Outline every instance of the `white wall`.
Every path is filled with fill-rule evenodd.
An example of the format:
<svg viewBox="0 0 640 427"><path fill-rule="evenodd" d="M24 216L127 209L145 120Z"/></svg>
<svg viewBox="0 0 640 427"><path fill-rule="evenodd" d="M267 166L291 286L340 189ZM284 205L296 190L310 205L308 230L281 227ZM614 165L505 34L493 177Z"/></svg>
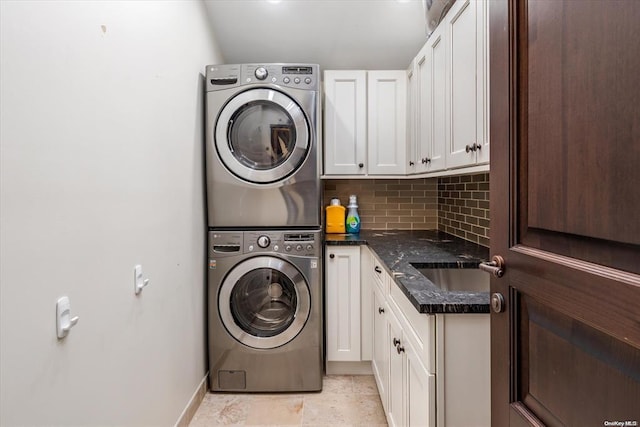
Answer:
<svg viewBox="0 0 640 427"><path fill-rule="evenodd" d="M205 228L203 174L203 73L205 64L222 62L201 1L0 1L1 54L0 305L0 425L173 425L205 375ZM70 296L72 313L81 319L65 340L56 339L55 302L62 295ZM139 262L151 284L137 297L133 291L133 266Z"/></svg>

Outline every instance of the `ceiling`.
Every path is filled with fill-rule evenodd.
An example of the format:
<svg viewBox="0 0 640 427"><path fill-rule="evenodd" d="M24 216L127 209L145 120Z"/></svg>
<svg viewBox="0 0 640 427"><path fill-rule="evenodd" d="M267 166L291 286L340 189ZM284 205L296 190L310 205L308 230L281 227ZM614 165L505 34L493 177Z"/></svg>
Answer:
<svg viewBox="0 0 640 427"><path fill-rule="evenodd" d="M322 69L405 69L426 40L424 12L421 0L410 0L402 2L394 0L280 0L205 0L206 9L226 63L265 63L269 62L318 63Z"/></svg>

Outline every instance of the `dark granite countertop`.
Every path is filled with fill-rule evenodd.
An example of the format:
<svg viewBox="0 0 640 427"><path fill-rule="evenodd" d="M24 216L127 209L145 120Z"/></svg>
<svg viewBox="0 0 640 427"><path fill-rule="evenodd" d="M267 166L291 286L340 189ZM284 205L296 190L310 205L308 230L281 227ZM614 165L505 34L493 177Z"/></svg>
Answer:
<svg viewBox="0 0 640 427"><path fill-rule="evenodd" d="M368 245L383 265L395 283L403 292L419 312L431 314L440 313L489 313L489 292L458 292L441 290L428 279L416 270L415 266L425 268L477 268L480 262L488 260L490 251L484 247L436 230L417 230L413 231L395 230L380 231L370 230L363 230L358 234L325 234L325 244L330 245Z"/></svg>

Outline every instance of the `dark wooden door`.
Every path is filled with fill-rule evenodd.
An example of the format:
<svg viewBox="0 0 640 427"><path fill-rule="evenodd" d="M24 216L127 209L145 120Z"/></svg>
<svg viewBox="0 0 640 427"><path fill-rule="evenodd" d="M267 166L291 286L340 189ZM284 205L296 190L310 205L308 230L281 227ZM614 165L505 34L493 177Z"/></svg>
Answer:
<svg viewBox="0 0 640 427"><path fill-rule="evenodd" d="M492 314L492 425L497 426L543 425L574 426L640 425L640 0L494 0L490 5L490 25L491 253L505 258L505 276L492 279L491 292L504 297L504 311Z"/></svg>

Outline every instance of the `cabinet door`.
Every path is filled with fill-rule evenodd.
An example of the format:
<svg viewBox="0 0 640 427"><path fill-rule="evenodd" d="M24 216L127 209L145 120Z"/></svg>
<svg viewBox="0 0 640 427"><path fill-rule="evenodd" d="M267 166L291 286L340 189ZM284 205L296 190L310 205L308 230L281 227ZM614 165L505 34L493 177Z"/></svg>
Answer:
<svg viewBox="0 0 640 427"><path fill-rule="evenodd" d="M367 173L365 168L367 139L366 130L367 110L366 83L366 71L331 71L327 70L324 75L325 104L324 119L324 148L325 174L338 174L361 175Z"/></svg>
<svg viewBox="0 0 640 427"><path fill-rule="evenodd" d="M398 349L403 349L404 344L404 340L402 328L398 320L392 310L388 310L387 318L388 332L389 340L388 338L387 348L389 352L389 384L388 395L387 418L390 426L395 427L405 426L405 412L404 373L404 351Z"/></svg>
<svg viewBox="0 0 640 427"><path fill-rule="evenodd" d="M417 122L416 143L418 160L417 171L422 172L427 171L427 166L430 160L433 137L433 64L430 53L430 42L428 41L421 50L416 58L417 89L418 93L416 105L417 111Z"/></svg>
<svg viewBox="0 0 640 427"><path fill-rule="evenodd" d="M406 396L407 414L406 425L410 427L412 426L431 427L436 425L436 421L435 404L436 400L435 389L435 375L429 373L420 361L419 356L415 349L407 339L403 344L406 354Z"/></svg>
<svg viewBox="0 0 640 427"><path fill-rule="evenodd" d="M446 73L447 59L446 45L441 29L436 29L419 54L417 60L419 95L418 107L419 113L418 141L419 153L419 170L425 172L441 170L445 168L445 148L449 137L448 126L448 117L446 107Z"/></svg>
<svg viewBox="0 0 640 427"><path fill-rule="evenodd" d="M386 312L388 309L383 296L377 286L372 286L373 298L373 347L372 368L384 410L387 411L388 403L389 371L389 346L387 322Z"/></svg>
<svg viewBox="0 0 640 427"><path fill-rule="evenodd" d="M326 265L326 293L327 361L361 361L360 345L361 341L360 330L360 247L346 247L328 246L326 251L327 255Z"/></svg>
<svg viewBox="0 0 640 427"><path fill-rule="evenodd" d="M488 5L486 1L479 1L476 6L477 10L476 23L476 48L478 52L476 66L476 77L477 81L476 92L477 115L476 120L476 144L481 145L476 154L476 160L478 164L483 163L488 163L490 159L489 116L489 76L488 61L489 57L488 46L488 36L489 26Z"/></svg>
<svg viewBox="0 0 640 427"><path fill-rule="evenodd" d="M476 164L476 144L483 142L478 136L478 127L484 128L482 123L478 123L478 108L483 106L484 100L477 97L483 93L478 90L477 84L485 76L477 76L479 57L483 52L478 50L477 38L478 12L481 2L473 0L462 0L455 3L447 14L449 18L443 23L449 39L450 58L448 79L449 83L449 94L451 121L451 136L446 153L447 157L446 161L448 167L458 167Z"/></svg>
<svg viewBox="0 0 640 427"><path fill-rule="evenodd" d="M368 88L368 161L367 170L369 174L382 175L401 175L406 173L406 98L407 94L406 81L407 76L405 70L369 71L367 80Z"/></svg>
<svg viewBox="0 0 640 427"><path fill-rule="evenodd" d="M418 157L419 151L417 145L417 127L419 122L418 117L418 78L415 59L413 59L407 70L407 121L407 165L406 174L418 173L420 164Z"/></svg>
<svg viewBox="0 0 640 427"><path fill-rule="evenodd" d="M372 360L373 344L373 331L374 311L373 290L374 284L372 274L374 267L374 257L370 249L366 246L362 246L360 250L361 258L360 276L361 280L361 360L365 361Z"/></svg>

